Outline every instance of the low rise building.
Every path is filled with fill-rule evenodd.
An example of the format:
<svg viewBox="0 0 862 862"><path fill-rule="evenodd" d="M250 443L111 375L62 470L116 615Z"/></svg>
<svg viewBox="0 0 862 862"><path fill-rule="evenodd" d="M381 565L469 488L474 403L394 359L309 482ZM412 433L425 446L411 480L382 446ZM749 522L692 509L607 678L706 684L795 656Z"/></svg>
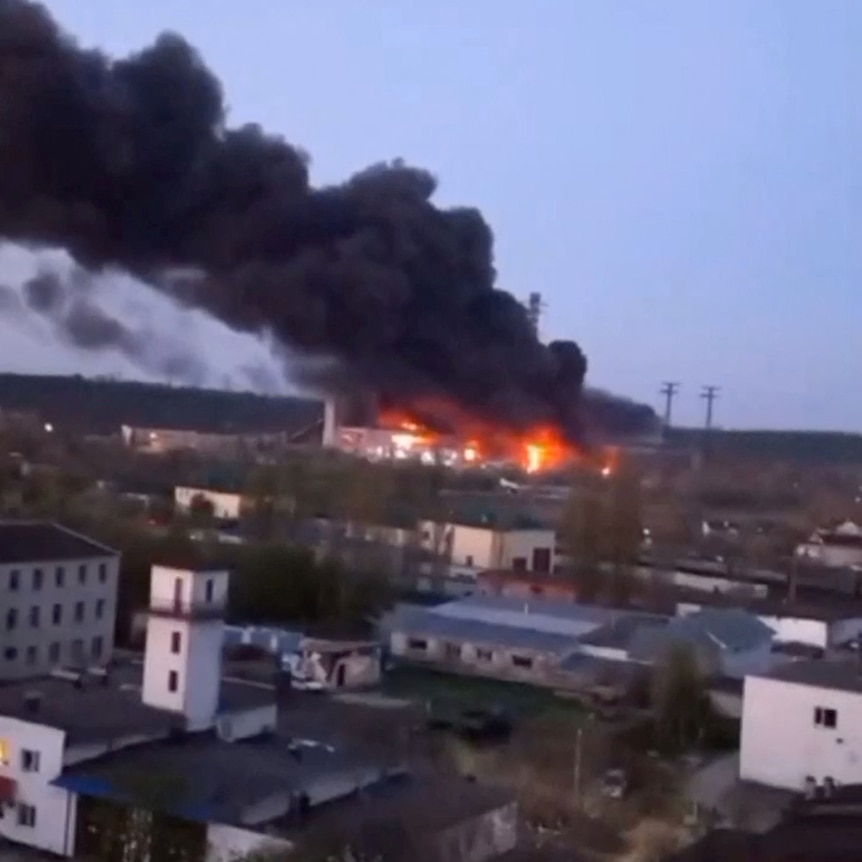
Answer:
<svg viewBox="0 0 862 862"><path fill-rule="evenodd" d="M77 671L59 669L46 677L0 687L0 837L60 856L80 858L120 857L129 842L148 842L151 858L222 862L269 850L287 853L304 841L309 829L344 809L352 823L364 824L377 794L386 817L386 799L429 799L438 792L395 760L385 762L318 742L279 736L275 690L270 686L223 678L221 661L228 572L154 566L147 612L147 643L143 662ZM428 827L431 838L445 843L449 834L458 835L472 852L468 862L480 862L511 849L516 841L517 809L508 795L460 782L464 804ZM488 827L503 822L510 826L495 832ZM361 790L362 807L354 804Z"/></svg>
<svg viewBox="0 0 862 862"><path fill-rule="evenodd" d="M819 529L812 534L807 541L799 545L796 550L797 556L830 568L837 568L862 566L862 528L854 522L847 520L833 527Z"/></svg>
<svg viewBox="0 0 862 862"><path fill-rule="evenodd" d="M245 496L239 492L187 486L177 486L174 490L174 498L177 509L183 512L189 512L202 500L211 507L213 515L216 519L233 521L238 520L247 504Z"/></svg>
<svg viewBox="0 0 862 862"><path fill-rule="evenodd" d="M466 567L477 570L508 570L518 572L550 573L554 568L556 541L555 531L533 520L514 518L504 522L491 519L487 523L423 522L419 526L422 548L440 557L453 567Z"/></svg>
<svg viewBox="0 0 862 862"><path fill-rule="evenodd" d="M739 778L772 787L800 791L823 783L856 784L862 782L862 668L857 660L847 661L809 660L783 664L769 672L747 677L744 685Z"/></svg>
<svg viewBox="0 0 862 862"><path fill-rule="evenodd" d="M113 649L118 574L120 557L117 551L54 523L31 521L0 521L0 592L3 596L3 615L0 619L0 680L16 680L43 674L60 665L98 665L108 661Z"/></svg>

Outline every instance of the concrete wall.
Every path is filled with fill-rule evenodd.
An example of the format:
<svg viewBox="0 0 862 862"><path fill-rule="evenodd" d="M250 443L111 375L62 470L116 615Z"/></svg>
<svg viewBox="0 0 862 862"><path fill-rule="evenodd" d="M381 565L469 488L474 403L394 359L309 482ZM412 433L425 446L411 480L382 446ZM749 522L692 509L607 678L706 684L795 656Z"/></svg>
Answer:
<svg viewBox="0 0 862 862"><path fill-rule="evenodd" d="M12 680L45 674L55 667L65 665L99 665L107 661L113 650L119 559L115 554L61 561L48 560L0 566L0 587L5 597L0 619L2 646L0 653L0 680Z"/></svg>
<svg viewBox="0 0 862 862"><path fill-rule="evenodd" d="M482 644L414 635L396 631L390 635L390 648L393 655L405 660L431 665L450 672L490 677L542 685L552 685L551 676L559 666L560 656L523 649L516 650L492 644ZM523 661L528 661L530 666L524 666Z"/></svg>
<svg viewBox="0 0 862 862"><path fill-rule="evenodd" d="M862 783L862 694L837 690L823 689L759 677L747 677L744 686L742 729L740 751L740 778L787 790L802 790L807 776L812 776L819 782L830 776L840 783ZM815 711L817 707L833 709L837 712L836 728L828 728L815 723Z"/></svg>
<svg viewBox="0 0 862 862"><path fill-rule="evenodd" d="M0 717L0 775L16 782L15 807L5 807L0 822L0 836L33 847L60 855L69 855L74 845L74 828L76 812L76 796L64 790L50 786L50 782L58 776L62 770L65 735L62 731L7 717ZM26 772L22 771L22 753L24 749L38 753L38 771ZM23 804L35 808L35 822L33 826L19 825L19 812Z"/></svg>
<svg viewBox="0 0 862 862"><path fill-rule="evenodd" d="M502 856L515 848L518 837L518 828L517 804L513 802L492 811L466 819L439 834L435 841L440 857L448 862L482 862Z"/></svg>
<svg viewBox="0 0 862 862"><path fill-rule="evenodd" d="M277 707L274 701L272 704L253 709L243 710L220 714L217 723L217 729L220 736L227 741L236 741L252 738L266 731L274 731L277 726ZM273 689L273 699L275 694Z"/></svg>

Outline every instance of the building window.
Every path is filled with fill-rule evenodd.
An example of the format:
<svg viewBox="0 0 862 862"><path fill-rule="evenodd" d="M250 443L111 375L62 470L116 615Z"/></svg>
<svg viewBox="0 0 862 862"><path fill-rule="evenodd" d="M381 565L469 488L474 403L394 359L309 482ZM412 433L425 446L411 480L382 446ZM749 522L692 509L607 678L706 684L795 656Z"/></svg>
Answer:
<svg viewBox="0 0 862 862"><path fill-rule="evenodd" d="M213 579L207 579L205 587L205 601L208 603L212 603L214 598L214 584Z"/></svg>
<svg viewBox="0 0 862 862"><path fill-rule="evenodd" d="M35 828L36 824L36 809L34 806L22 803L19 803L17 811L17 821L19 826Z"/></svg>
<svg viewBox="0 0 862 862"><path fill-rule="evenodd" d="M16 569L10 571L10 575L9 586L10 591L16 591L19 589L20 579L20 571Z"/></svg>
<svg viewBox="0 0 862 862"><path fill-rule="evenodd" d="M516 557L512 559L512 570L520 572L526 571L527 567L527 561L525 557Z"/></svg>
<svg viewBox="0 0 862 862"><path fill-rule="evenodd" d="M517 655L512 655L511 660L513 666L524 669L531 669L533 666L533 660L529 657Z"/></svg>
<svg viewBox="0 0 862 862"><path fill-rule="evenodd" d="M65 578L65 571L62 566L58 566L55 571L55 583L56 587L61 588L64 586Z"/></svg>
<svg viewBox="0 0 862 862"><path fill-rule="evenodd" d="M102 584L106 583L107 579L107 565L104 563L100 563L98 567L98 578L100 583Z"/></svg>
<svg viewBox="0 0 862 862"><path fill-rule="evenodd" d="M81 564L78 568L78 578L79 584L84 585L87 579L87 568L86 564Z"/></svg>
<svg viewBox="0 0 862 862"><path fill-rule="evenodd" d="M837 726L837 710L830 708L816 707L814 711L814 724L828 729L835 729Z"/></svg>
<svg viewBox="0 0 862 862"><path fill-rule="evenodd" d="M43 583L43 571L38 568L33 570L33 590L38 591L42 589Z"/></svg>
<svg viewBox="0 0 862 862"><path fill-rule="evenodd" d="M38 751L21 748L21 771L30 773L39 771L40 765L40 756Z"/></svg>
<svg viewBox="0 0 862 862"><path fill-rule="evenodd" d="M4 656L7 661L13 661L17 659L17 649L14 647L7 647L4 652Z"/></svg>
<svg viewBox="0 0 862 862"><path fill-rule="evenodd" d="M49 647L49 661L54 664L56 664L60 662L61 647L59 642L52 642Z"/></svg>
<svg viewBox="0 0 862 862"><path fill-rule="evenodd" d="M7 611L6 618L6 627L7 631L13 631L17 626L17 609L11 608Z"/></svg>
<svg viewBox="0 0 862 862"><path fill-rule="evenodd" d="M96 601L95 611L95 615L97 620L101 620L104 615L105 603L104 599L100 599Z"/></svg>
<svg viewBox="0 0 862 862"><path fill-rule="evenodd" d="M176 654L180 654L181 650L181 633L176 631L171 633L171 653Z"/></svg>
<svg viewBox="0 0 862 862"><path fill-rule="evenodd" d="M174 693L178 690L178 673L175 671L170 671L168 675L168 688L169 692Z"/></svg>
<svg viewBox="0 0 862 862"><path fill-rule="evenodd" d="M34 666L37 662L37 648L35 645L27 646L26 655L26 662L28 666Z"/></svg>
<svg viewBox="0 0 862 862"><path fill-rule="evenodd" d="M91 653L93 658L97 659L101 658L103 651L103 640L102 636L97 636L93 638L91 648Z"/></svg>
<svg viewBox="0 0 862 862"><path fill-rule="evenodd" d="M8 766L10 762L10 746L8 741L4 739L0 739L0 763L4 766Z"/></svg>
<svg viewBox="0 0 862 862"><path fill-rule="evenodd" d="M474 564L474 557L471 555L466 555L465 558L465 565L471 568Z"/></svg>
<svg viewBox="0 0 862 862"><path fill-rule="evenodd" d="M84 618L84 603L81 601L75 603L75 622L83 622Z"/></svg>
<svg viewBox="0 0 862 862"><path fill-rule="evenodd" d="M550 548L534 548L532 557L533 569L535 572L548 573L551 571L551 552Z"/></svg>
<svg viewBox="0 0 862 862"><path fill-rule="evenodd" d="M476 648L476 656L477 660L485 662L491 662L493 659L493 651L489 649L483 648Z"/></svg>
<svg viewBox="0 0 862 862"><path fill-rule="evenodd" d="M62 621L62 605L58 604L55 604L52 609L52 624L56 626L60 625Z"/></svg>
<svg viewBox="0 0 862 862"><path fill-rule="evenodd" d="M461 657L461 645L456 643L446 643L444 649L445 658L449 660L459 660Z"/></svg>
<svg viewBox="0 0 862 862"><path fill-rule="evenodd" d="M29 623L32 628L39 628L40 622L40 610L39 606L33 606L30 608L29 619Z"/></svg>
<svg viewBox="0 0 862 862"><path fill-rule="evenodd" d="M408 649L418 651L426 651L428 647L427 641L423 639L419 638L408 638L407 645Z"/></svg>
<svg viewBox="0 0 862 862"><path fill-rule="evenodd" d="M82 639L77 638L72 641L71 647L72 657L73 661L78 662L82 661L84 653L84 644Z"/></svg>

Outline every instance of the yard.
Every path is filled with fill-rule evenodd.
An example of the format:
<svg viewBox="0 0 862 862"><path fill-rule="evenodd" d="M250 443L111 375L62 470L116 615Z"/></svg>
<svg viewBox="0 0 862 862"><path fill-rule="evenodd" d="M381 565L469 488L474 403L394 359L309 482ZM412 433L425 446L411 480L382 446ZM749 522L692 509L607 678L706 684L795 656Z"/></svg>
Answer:
<svg viewBox="0 0 862 862"><path fill-rule="evenodd" d="M442 703L459 708L487 708L496 706L504 708L515 717L534 717L560 713L574 720L578 715L585 716L587 711L577 701L557 696L553 691L525 684L470 676L464 676L420 668L394 667L385 674L381 692L389 696L436 704Z"/></svg>

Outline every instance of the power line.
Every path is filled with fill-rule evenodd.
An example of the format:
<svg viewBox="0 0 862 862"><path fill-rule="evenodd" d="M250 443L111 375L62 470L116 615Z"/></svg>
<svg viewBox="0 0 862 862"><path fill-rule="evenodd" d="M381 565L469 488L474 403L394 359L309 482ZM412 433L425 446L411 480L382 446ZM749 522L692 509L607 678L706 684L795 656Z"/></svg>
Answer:
<svg viewBox="0 0 862 862"><path fill-rule="evenodd" d="M711 430L713 421L713 411L714 403L719 396L721 387L714 385L703 385L700 397L706 401L705 430Z"/></svg>
<svg viewBox="0 0 862 862"><path fill-rule="evenodd" d="M680 388L680 384L676 382L664 381L660 390L660 394L664 396L665 400L664 423L666 428L671 426L673 400L678 393Z"/></svg>

